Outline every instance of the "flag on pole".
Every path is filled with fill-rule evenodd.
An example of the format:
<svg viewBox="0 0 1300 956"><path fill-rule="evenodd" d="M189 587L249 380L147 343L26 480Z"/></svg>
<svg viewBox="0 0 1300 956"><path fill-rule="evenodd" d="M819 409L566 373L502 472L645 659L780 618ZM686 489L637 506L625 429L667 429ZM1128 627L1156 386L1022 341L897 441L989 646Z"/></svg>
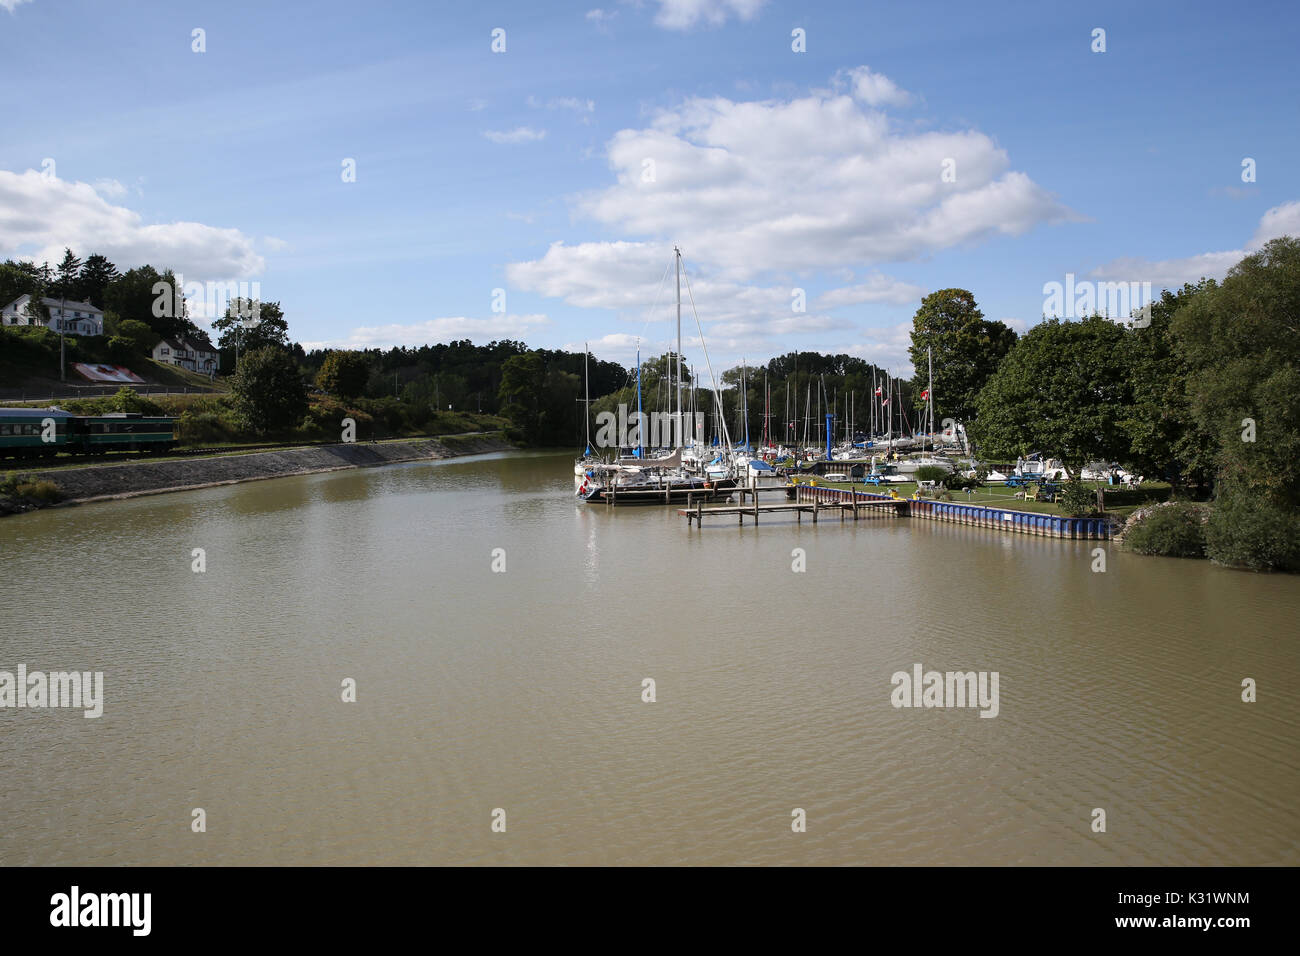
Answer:
<svg viewBox="0 0 1300 956"><path fill-rule="evenodd" d="M884 399L882 399L882 406L888 405L889 401L888 397Z"/></svg>
<svg viewBox="0 0 1300 956"><path fill-rule="evenodd" d="M882 388L881 386L877 386L875 390L875 395L877 396L881 396L882 394Z"/></svg>
<svg viewBox="0 0 1300 956"><path fill-rule="evenodd" d="M921 400L925 400L929 398L929 389L927 389L922 391L921 396Z"/></svg>

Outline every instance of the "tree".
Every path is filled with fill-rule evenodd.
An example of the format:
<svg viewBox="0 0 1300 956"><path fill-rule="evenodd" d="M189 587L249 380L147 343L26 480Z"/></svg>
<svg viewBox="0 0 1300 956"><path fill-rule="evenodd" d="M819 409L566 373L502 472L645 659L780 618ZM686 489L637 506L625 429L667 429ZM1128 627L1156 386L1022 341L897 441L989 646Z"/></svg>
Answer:
<svg viewBox="0 0 1300 956"><path fill-rule="evenodd" d="M103 255L91 254L86 260L81 269L78 285L78 298L87 301L101 309L105 309L105 296L108 286L120 276L117 267Z"/></svg>
<svg viewBox="0 0 1300 956"><path fill-rule="evenodd" d="M539 443L542 411L542 396L546 374L545 365L539 353L532 352L508 358L502 366L502 380L499 392L501 414L512 422L512 427L507 431L513 440L529 443Z"/></svg>
<svg viewBox="0 0 1300 956"><path fill-rule="evenodd" d="M119 322L117 328L117 336L129 341L131 351L137 355L150 355L160 340L160 336L144 323L137 320L132 319Z"/></svg>
<svg viewBox="0 0 1300 956"><path fill-rule="evenodd" d="M346 398L354 398L364 394L370 374L370 363L363 352L340 350L329 353L316 376L316 385L326 392Z"/></svg>
<svg viewBox="0 0 1300 956"><path fill-rule="evenodd" d="M1120 460L1138 474L1167 479L1181 493L1189 484L1201 488L1207 486L1215 470L1213 441L1191 415L1186 387L1189 370L1186 361L1177 353L1172 333L1173 314L1199 296L1209 294L1217 287L1211 278L1194 285L1188 284L1176 292L1165 290L1160 299L1151 303L1147 327L1135 327L1124 337L1123 356L1134 399L1122 422L1130 445L1127 456Z"/></svg>
<svg viewBox="0 0 1300 956"><path fill-rule="evenodd" d="M1036 451L1060 459L1072 477L1087 461L1118 459L1128 450L1127 439L1120 425L1131 397L1121 350L1126 329L1107 318L1096 316L1076 322L1049 319L1031 329L1017 341L977 397L971 433L986 455L1013 457Z"/></svg>
<svg viewBox="0 0 1300 956"><path fill-rule="evenodd" d="M243 355L238 369L231 381L231 391L237 416L248 427L260 434L282 431L300 424L307 411L308 403L305 383L292 356L282 348L267 346Z"/></svg>
<svg viewBox="0 0 1300 956"><path fill-rule="evenodd" d="M1211 441L1218 478L1243 494L1261 496L1284 508L1300 508L1300 435L1295 427L1300 418L1300 280L1300 239L1285 237L1270 241L1259 251L1244 258L1230 270L1221 285L1209 287L1180 306L1171 323L1177 355L1187 364L1187 403L1192 419Z"/></svg>
<svg viewBox="0 0 1300 956"><path fill-rule="evenodd" d="M220 333L217 345L221 352L221 364L224 369L236 367L236 354L272 347L286 349L290 347L287 322L278 301L268 303L236 297L229 302L224 315L212 323L213 329Z"/></svg>
<svg viewBox="0 0 1300 956"><path fill-rule="evenodd" d="M934 375L933 397L936 419L950 417L961 423L970 423L976 415L976 397L1016 341L1016 333L1002 322L985 320L971 292L961 289L943 289L925 296L914 317L909 354L915 370L913 393L918 396L929 384L927 345L932 351Z"/></svg>

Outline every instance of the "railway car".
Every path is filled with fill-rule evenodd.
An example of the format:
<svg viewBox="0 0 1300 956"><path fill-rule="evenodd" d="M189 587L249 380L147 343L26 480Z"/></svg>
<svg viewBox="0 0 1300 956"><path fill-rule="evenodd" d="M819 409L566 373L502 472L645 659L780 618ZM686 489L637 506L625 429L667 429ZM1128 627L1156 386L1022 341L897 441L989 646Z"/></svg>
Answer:
<svg viewBox="0 0 1300 956"><path fill-rule="evenodd" d="M0 457L52 457L61 451L68 451L72 432L72 422L75 416L61 410L17 408L0 408Z"/></svg>
<svg viewBox="0 0 1300 956"><path fill-rule="evenodd" d="M175 447L175 417L147 416L140 413L106 413L98 416L74 416L70 444L80 453L93 454L109 451L166 451Z"/></svg>
<svg viewBox="0 0 1300 956"><path fill-rule="evenodd" d="M175 417L147 416L140 413L108 413L91 416L79 416L55 409L0 408L0 457L51 457L61 452L76 454L101 454L113 451L159 452L171 450L176 446Z"/></svg>

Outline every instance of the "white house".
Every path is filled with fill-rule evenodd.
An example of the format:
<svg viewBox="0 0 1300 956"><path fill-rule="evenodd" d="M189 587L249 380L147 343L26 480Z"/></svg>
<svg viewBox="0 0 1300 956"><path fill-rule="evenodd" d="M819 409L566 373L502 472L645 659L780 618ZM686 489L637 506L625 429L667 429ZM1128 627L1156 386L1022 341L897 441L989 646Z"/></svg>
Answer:
<svg viewBox="0 0 1300 956"><path fill-rule="evenodd" d="M54 331L70 335L103 335L103 311L88 302L62 301L58 299L46 297L41 300L49 312L49 319L44 324ZM24 294L0 309L0 322L7 326L24 326L36 324L26 312L31 298L30 294Z"/></svg>
<svg viewBox="0 0 1300 956"><path fill-rule="evenodd" d="M154 348L152 354L154 360L206 374L215 373L219 366L219 356L217 350L205 335L199 333L175 338L164 338Z"/></svg>

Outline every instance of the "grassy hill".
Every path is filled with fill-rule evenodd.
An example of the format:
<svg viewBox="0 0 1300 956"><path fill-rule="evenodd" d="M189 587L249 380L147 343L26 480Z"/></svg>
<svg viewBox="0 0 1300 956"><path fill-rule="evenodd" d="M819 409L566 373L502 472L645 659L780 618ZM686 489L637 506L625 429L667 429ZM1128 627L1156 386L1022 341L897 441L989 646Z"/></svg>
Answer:
<svg viewBox="0 0 1300 956"><path fill-rule="evenodd" d="M59 374L59 336L49 329L28 327L0 328L0 387L39 390L58 389L61 384ZM68 384L90 384L71 368L74 362L99 363L126 367L152 385L225 391L224 384L211 382L207 376L162 363L140 354L124 354L109 347L107 336L65 336L64 344Z"/></svg>

